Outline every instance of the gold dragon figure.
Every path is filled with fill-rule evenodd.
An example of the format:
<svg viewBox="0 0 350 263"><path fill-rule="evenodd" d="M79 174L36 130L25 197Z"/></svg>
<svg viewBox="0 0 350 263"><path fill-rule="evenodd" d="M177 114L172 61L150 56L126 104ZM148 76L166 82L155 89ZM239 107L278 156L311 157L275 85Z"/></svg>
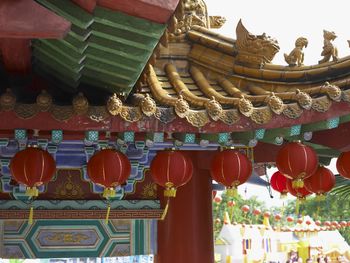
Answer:
<svg viewBox="0 0 350 263"><path fill-rule="evenodd" d="M337 48L333 45L332 41L334 41L337 36L336 35L333 31L331 32L332 31L323 30L323 34L324 40L323 50L321 54L324 58L318 62L320 63L318 64L324 63L329 61L332 56L333 61L337 61L338 59L338 52Z"/></svg>
<svg viewBox="0 0 350 263"><path fill-rule="evenodd" d="M308 40L304 37L300 37L296 40L295 44L295 48L291 51L289 55L285 53L284 56L285 60L288 64L290 66L302 66L303 64L304 58L304 54L303 50L304 46L306 48L308 44Z"/></svg>

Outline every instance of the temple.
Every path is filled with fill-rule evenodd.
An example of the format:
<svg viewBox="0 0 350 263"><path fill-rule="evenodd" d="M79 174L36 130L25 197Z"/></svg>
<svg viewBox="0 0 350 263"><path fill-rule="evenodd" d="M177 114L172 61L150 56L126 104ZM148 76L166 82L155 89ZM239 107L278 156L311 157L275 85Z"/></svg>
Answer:
<svg viewBox="0 0 350 263"><path fill-rule="evenodd" d="M277 52L282 52L277 40L265 34L255 35L240 20L232 39L212 31L225 23L225 17L209 16L204 0L61 0L1 0L0 5L0 232L0 258L107 257L142 255L154 255L156 263L214 263L212 200L213 185L211 175L211 162L218 149L228 147L244 148L253 164L253 171L249 181L256 184L269 185L260 176L265 174L265 167L275 163L278 150L289 141L301 141L315 150L321 164L327 165L342 152L350 151L350 142L346 140L350 126L350 57L339 58L333 42L336 33L325 31L325 47L319 65L303 66L304 48L309 40L303 37L297 39L294 51L285 54L286 65L276 65L271 62ZM40 147L52 156L56 164L56 173L48 183L38 186L38 197L29 199L25 185L17 182L11 174L11 162L14 156L29 146ZM176 196L167 201L163 196L163 189L152 180L150 165L157 153L170 147L180 151L193 163L192 180L178 188ZM125 183L115 187L110 199L106 200L102 186L91 181L87 167L89 161L100 149L113 148L127 156L131 166L130 175ZM33 212L33 223L27 220ZM109 221L105 222L108 205Z"/></svg>

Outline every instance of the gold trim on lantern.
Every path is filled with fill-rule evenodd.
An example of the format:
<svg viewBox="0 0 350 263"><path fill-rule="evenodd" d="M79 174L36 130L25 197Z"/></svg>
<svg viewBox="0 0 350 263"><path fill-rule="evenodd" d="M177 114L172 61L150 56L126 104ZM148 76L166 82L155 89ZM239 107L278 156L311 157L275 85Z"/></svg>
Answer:
<svg viewBox="0 0 350 263"><path fill-rule="evenodd" d="M228 197L237 197L238 195L238 190L236 186L232 186L234 187L227 188L226 192Z"/></svg>
<svg viewBox="0 0 350 263"><path fill-rule="evenodd" d="M115 197L116 193L115 194L115 189L112 187L108 187L110 188L105 188L103 192L103 197L109 199L107 198Z"/></svg>
<svg viewBox="0 0 350 263"><path fill-rule="evenodd" d="M292 188L296 189L297 188L303 188L304 186L304 182L302 178L299 178L292 181Z"/></svg>
<svg viewBox="0 0 350 263"><path fill-rule="evenodd" d="M31 197L37 197L39 193L38 189L34 186L35 187L28 187L27 186L25 195Z"/></svg>
<svg viewBox="0 0 350 263"><path fill-rule="evenodd" d="M169 182L168 181L165 185L164 196L167 197L176 197L176 188L175 188L173 183Z"/></svg>

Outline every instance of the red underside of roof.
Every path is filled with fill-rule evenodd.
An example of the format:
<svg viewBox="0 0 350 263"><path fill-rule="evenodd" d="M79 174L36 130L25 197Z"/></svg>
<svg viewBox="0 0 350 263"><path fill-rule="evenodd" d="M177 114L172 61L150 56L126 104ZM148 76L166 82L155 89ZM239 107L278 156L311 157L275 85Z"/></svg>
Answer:
<svg viewBox="0 0 350 263"><path fill-rule="evenodd" d="M167 124L161 122L155 118L146 119L133 123L127 122L118 117L110 117L100 122L94 121L85 116L74 116L67 121L61 122L54 119L50 113L44 112L40 113L29 119L24 120L19 118L13 111L7 112L4 111L0 112L0 128L5 130L18 128L29 129L49 130L56 129L61 129L67 131L81 131L92 130L118 132L130 131L139 132L152 132L161 131L168 132L207 133L230 132L248 131L263 128L268 129L284 127L288 127L299 124L311 123L321 121L340 116L350 114L350 104L346 102L341 102L337 103L333 103L327 112L305 111L298 119L292 120L281 115L277 115L268 123L264 125L260 125L253 122L248 118L242 116L240 121L230 126L220 122L216 122L212 121L205 126L200 128L196 128L183 119L177 118L173 121Z"/></svg>
<svg viewBox="0 0 350 263"><path fill-rule="evenodd" d="M179 0L71 0L75 3L88 12L92 13L96 5L98 5L115 11L119 11L133 16L146 19L154 22L161 23L166 23L174 12L178 4Z"/></svg>

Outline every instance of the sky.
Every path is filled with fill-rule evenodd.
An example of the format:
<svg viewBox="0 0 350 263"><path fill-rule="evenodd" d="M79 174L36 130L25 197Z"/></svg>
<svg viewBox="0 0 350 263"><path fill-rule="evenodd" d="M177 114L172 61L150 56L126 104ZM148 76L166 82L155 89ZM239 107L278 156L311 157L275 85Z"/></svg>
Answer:
<svg viewBox="0 0 350 263"><path fill-rule="evenodd" d="M343 0L334 0L330 2L329 0L295 0L291 1L279 0L243 0L239 1L233 0L205 0L208 8L209 15L217 15L224 16L227 20L223 27L215 31L232 38L236 38L235 28L240 18L250 33L258 35L264 33L278 40L280 51L276 55L272 62L275 64L287 65L284 60L283 53L289 53L294 47L295 40L302 36L307 38L309 43L308 47L304 51L305 58L303 64L308 65L317 64L321 57L323 42L323 30L334 31L337 36L333 44L338 48L339 53L339 57L350 56L350 50L347 40L350 39L350 2ZM245 184L239 187L239 191L242 197L248 198L259 193L259 199L264 201L268 207L275 206L281 206L285 200L281 200L278 193L273 192L274 198L270 198L269 193L266 188ZM336 159L333 159L329 168L336 174L335 163ZM269 178L277 169L273 168L268 170Z"/></svg>
<svg viewBox="0 0 350 263"><path fill-rule="evenodd" d="M243 23L250 33L258 35L264 33L278 40L280 51L276 55L272 63L285 65L283 53L289 53L294 47L295 40L302 36L307 38L309 43L308 47L304 51L305 57L304 64L309 65L316 64L322 58L320 55L322 51L323 41L323 30L334 31L337 36L333 44L338 48L339 53L339 57L350 56L350 49L347 40L350 39L350 17L349 13L350 7L350 2L345 0L295 0L291 1L279 0L242 0L238 1L234 0L204 0L207 4L209 15L220 15L226 17L227 21L222 28L218 31L222 34L232 38L236 38L235 30L239 19L242 19Z"/></svg>

